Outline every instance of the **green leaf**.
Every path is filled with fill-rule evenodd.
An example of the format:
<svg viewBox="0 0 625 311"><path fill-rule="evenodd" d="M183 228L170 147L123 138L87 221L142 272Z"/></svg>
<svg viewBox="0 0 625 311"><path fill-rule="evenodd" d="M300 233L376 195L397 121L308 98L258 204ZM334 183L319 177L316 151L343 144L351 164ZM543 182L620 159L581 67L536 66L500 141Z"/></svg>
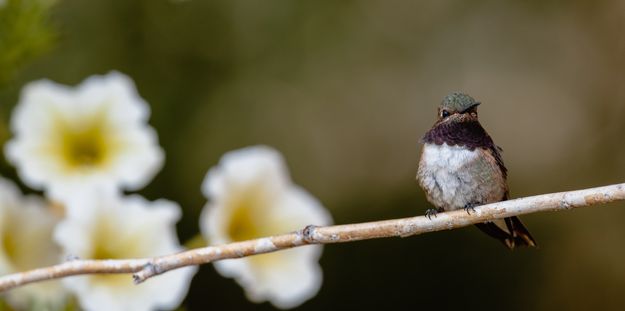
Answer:
<svg viewBox="0 0 625 311"><path fill-rule="evenodd" d="M7 2L0 9L0 87L7 83L16 73L23 66L36 57L49 50L56 40L56 33L51 25L49 18L52 2L44 0L6 0Z"/></svg>

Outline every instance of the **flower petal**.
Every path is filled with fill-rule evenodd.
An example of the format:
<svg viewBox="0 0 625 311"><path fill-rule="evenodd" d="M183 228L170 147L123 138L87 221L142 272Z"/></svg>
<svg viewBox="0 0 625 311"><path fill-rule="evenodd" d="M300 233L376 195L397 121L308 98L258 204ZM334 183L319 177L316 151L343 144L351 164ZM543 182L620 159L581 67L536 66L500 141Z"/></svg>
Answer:
<svg viewBox="0 0 625 311"><path fill-rule="evenodd" d="M182 216L179 206L173 202L162 200L150 202L139 196L133 196L122 198L112 193L104 192L92 197L92 208L90 213L84 212L72 213L58 225L54 235L55 240L64 248L65 253L87 259L119 259L153 257L177 252L182 250L176 235L175 222ZM139 310L172 309L179 305L186 294L192 278L198 267L189 267L170 272L137 286L129 275L93 275L63 279L64 284L78 297L80 303L86 310ZM69 210L81 210L76 207Z"/></svg>
<svg viewBox="0 0 625 311"><path fill-rule="evenodd" d="M8 160L17 167L18 173L24 183L36 189L43 189L50 198L62 201L68 200L75 194L90 188L106 187L115 189L136 190L146 185L161 168L164 161L164 152L159 146L156 132L146 123L150 113L149 105L137 94L135 86L131 79L115 71L103 76L92 76L74 89L45 80L30 83L23 89L20 101L13 112L11 127L15 137L5 145L5 152Z"/></svg>
<svg viewBox="0 0 625 311"><path fill-rule="evenodd" d="M18 272L56 264L60 258L60 250L53 242L50 237L54 227L59 219L47 208L42 200L34 196L22 197L16 186L6 180L0 178L0 275ZM59 281L50 281L31 285L15 289L6 294L9 304L18 309L29 309L35 305L52 309L59 309L63 304L67 296L66 292Z"/></svg>
<svg viewBox="0 0 625 311"><path fill-rule="evenodd" d="M283 159L278 152L268 147L260 146L242 149L225 154L217 167L211 169L207 175L203 185L203 191L209 200L200 216L200 226L206 240L213 244L219 244L283 233L303 228L308 224L327 225L332 223L331 216L319 202L303 189L292 184ZM292 308L313 297L319 290L322 278L321 268L317 262L322 251L322 246L311 246L233 260L215 262L214 266L219 273L226 277L232 277L244 288L249 299L255 302L269 301L278 308Z"/></svg>

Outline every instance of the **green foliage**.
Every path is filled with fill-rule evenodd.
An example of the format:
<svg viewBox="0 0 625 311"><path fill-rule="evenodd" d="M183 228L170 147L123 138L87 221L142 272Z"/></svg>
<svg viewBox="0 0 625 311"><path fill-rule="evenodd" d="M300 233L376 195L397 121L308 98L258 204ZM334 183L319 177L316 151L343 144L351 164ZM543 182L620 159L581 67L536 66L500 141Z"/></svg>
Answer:
<svg viewBox="0 0 625 311"><path fill-rule="evenodd" d="M10 311L14 310L8 305L8 303L2 299L0 299L0 311Z"/></svg>
<svg viewBox="0 0 625 311"><path fill-rule="evenodd" d="M55 33L49 22L49 13L51 5L51 1L39 0L8 0L0 10L0 87L13 77L17 70L30 60L46 51L50 48L56 37Z"/></svg>

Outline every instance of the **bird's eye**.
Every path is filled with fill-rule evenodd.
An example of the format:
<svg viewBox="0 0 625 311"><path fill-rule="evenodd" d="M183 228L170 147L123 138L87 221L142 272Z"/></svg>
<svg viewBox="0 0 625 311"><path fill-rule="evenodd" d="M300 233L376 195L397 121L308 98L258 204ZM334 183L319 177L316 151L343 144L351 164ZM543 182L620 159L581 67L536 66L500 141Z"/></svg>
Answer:
<svg viewBox="0 0 625 311"><path fill-rule="evenodd" d="M450 114L448 110L442 110L441 113L441 117L444 118L448 117Z"/></svg>

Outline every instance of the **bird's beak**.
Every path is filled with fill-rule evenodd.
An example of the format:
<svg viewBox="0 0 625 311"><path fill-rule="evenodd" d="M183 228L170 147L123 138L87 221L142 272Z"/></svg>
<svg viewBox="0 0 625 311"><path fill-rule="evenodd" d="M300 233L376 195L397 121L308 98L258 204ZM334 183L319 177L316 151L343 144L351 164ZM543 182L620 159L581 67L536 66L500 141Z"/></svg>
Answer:
<svg viewBox="0 0 625 311"><path fill-rule="evenodd" d="M481 104L482 103L478 102L474 104L469 107L460 113L464 113L463 114L475 108Z"/></svg>

